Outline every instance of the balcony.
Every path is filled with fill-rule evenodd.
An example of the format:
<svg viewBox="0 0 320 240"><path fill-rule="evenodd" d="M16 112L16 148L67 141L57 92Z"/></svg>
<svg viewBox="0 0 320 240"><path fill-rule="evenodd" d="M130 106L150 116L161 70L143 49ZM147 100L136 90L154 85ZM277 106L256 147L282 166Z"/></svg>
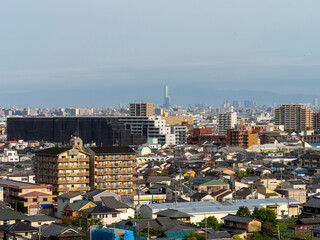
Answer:
<svg viewBox="0 0 320 240"><path fill-rule="evenodd" d="M89 179L82 179L78 180L59 180L58 179L57 184L66 184L81 183L89 183Z"/></svg>
<svg viewBox="0 0 320 240"><path fill-rule="evenodd" d="M114 160L112 161L123 160L127 161L130 160L135 160L136 158L135 156L133 157L128 158L123 156L119 156L118 158L108 157L101 158L97 157L96 156L95 161L110 161Z"/></svg>
<svg viewBox="0 0 320 240"><path fill-rule="evenodd" d="M95 167L98 168L110 168L125 167L133 167L136 165L134 164L129 164L119 163L116 163L112 164L104 164L106 165L99 164L95 164Z"/></svg>
<svg viewBox="0 0 320 240"><path fill-rule="evenodd" d="M89 169L89 164L84 164L80 165L60 165L55 168L59 170L66 169Z"/></svg>
<svg viewBox="0 0 320 240"><path fill-rule="evenodd" d="M58 158L56 161L56 162L61 163L68 162L66 163L71 162L89 162L89 158Z"/></svg>
<svg viewBox="0 0 320 240"><path fill-rule="evenodd" d="M85 171L87 172L79 172L69 173L71 172L67 173L62 173L60 172L56 175L59 177L74 176L88 176L90 175L89 171Z"/></svg>
<svg viewBox="0 0 320 240"><path fill-rule="evenodd" d="M74 191L89 191L90 189L90 187L88 186L86 187L72 187L74 188L70 187L61 187L57 188L58 193L59 192Z"/></svg>

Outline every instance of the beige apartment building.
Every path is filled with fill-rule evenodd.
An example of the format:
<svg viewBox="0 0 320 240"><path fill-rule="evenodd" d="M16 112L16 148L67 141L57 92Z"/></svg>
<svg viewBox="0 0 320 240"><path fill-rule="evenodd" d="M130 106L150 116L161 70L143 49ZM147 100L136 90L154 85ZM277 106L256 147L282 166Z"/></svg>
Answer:
<svg viewBox="0 0 320 240"><path fill-rule="evenodd" d="M275 124L278 125L284 125L284 128L289 130L289 129L297 131L301 131L311 129L313 128L313 113L312 109L309 109L306 105L300 104L288 104L284 105L280 105L280 107L276 109L275 110Z"/></svg>
<svg viewBox="0 0 320 240"><path fill-rule="evenodd" d="M9 203L13 209L19 209L19 203L23 204L26 213L30 215L34 215L39 213L40 208L42 204L54 204L53 198L55 197L52 193L52 186L47 184L42 185L30 183L11 180L4 179L0 179L0 187L3 188L3 201Z"/></svg>
<svg viewBox="0 0 320 240"><path fill-rule="evenodd" d="M154 115L153 108L153 104L151 103L130 103L129 106L129 115L132 116L152 116Z"/></svg>
<svg viewBox="0 0 320 240"><path fill-rule="evenodd" d="M56 195L60 195L65 192L76 191L90 191L89 180L89 154L82 149L81 144L68 147L54 147L42 150L36 152L34 157L35 167L36 183L45 184L51 184L53 187L53 193Z"/></svg>
<svg viewBox="0 0 320 240"><path fill-rule="evenodd" d="M91 147L87 149L87 152L90 153L90 181L91 189L105 189L120 195L135 195L137 186L138 185L134 184L136 171L134 169L136 162L136 152L129 147L122 147L114 146L112 147Z"/></svg>

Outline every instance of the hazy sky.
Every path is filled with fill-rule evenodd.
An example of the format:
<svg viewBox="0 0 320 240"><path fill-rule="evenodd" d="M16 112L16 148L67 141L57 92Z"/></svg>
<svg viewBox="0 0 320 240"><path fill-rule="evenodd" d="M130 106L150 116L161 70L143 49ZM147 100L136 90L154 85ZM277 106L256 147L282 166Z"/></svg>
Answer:
<svg viewBox="0 0 320 240"><path fill-rule="evenodd" d="M252 92L264 92L261 102L275 102L265 93L272 92L282 96L282 101L305 101L317 95L320 88L320 0L267 0L263 1L251 0L203 0L199 1L179 0L101 0L97 1L67 0L31 0L27 1L1 0L0 7L0 106L94 106L108 106L143 99L157 103L163 103L163 85L168 83L173 103L178 104L200 102L211 104L219 103L223 100L245 97Z"/></svg>

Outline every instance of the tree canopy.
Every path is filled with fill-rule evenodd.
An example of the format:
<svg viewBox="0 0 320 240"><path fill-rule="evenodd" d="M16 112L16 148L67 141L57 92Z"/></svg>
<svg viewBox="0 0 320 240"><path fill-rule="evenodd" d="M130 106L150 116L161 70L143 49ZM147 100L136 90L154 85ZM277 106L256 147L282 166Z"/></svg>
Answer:
<svg viewBox="0 0 320 240"><path fill-rule="evenodd" d="M218 221L216 217L212 216L211 216L207 218L202 220L199 225L200 227L205 228L203 227L211 228L217 231L218 231L220 227L220 223Z"/></svg>
<svg viewBox="0 0 320 240"><path fill-rule="evenodd" d="M236 214L236 215L243 216L245 216L250 217L251 215L250 211L249 211L248 207L244 206L243 206L239 207L239 208Z"/></svg>
<svg viewBox="0 0 320 240"><path fill-rule="evenodd" d="M269 222L267 223L271 223L272 226L275 227L277 223L277 216L274 210L267 208L262 208L258 209L256 206L252 214L252 216L256 218L264 223Z"/></svg>

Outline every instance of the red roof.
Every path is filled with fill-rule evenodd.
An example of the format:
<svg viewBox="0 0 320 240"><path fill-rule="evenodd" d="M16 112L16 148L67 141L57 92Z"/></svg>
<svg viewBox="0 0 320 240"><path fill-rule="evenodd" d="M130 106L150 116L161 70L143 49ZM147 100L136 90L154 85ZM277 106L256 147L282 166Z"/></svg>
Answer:
<svg viewBox="0 0 320 240"><path fill-rule="evenodd" d="M19 196L22 197L30 197L45 196L52 196L52 194L45 193L41 192L34 191L32 192L27 193Z"/></svg>

